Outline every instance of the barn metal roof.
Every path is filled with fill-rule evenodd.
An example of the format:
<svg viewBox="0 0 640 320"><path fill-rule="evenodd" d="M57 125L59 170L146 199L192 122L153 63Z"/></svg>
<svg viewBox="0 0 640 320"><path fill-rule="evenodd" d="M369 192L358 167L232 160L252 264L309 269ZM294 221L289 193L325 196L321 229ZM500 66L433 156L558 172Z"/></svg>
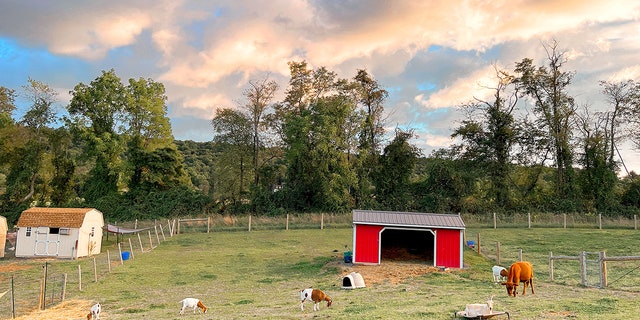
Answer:
<svg viewBox="0 0 640 320"><path fill-rule="evenodd" d="M454 214L441 214L431 213L409 212L385 211L361 210L353 210L353 224L388 225L410 227L435 227L453 229L465 229L465 225L460 215Z"/></svg>
<svg viewBox="0 0 640 320"><path fill-rule="evenodd" d="M91 208L50 208L34 207L23 211L17 223L16 227L39 227L43 226L52 227L60 227L77 228L81 227L86 214L95 209Z"/></svg>

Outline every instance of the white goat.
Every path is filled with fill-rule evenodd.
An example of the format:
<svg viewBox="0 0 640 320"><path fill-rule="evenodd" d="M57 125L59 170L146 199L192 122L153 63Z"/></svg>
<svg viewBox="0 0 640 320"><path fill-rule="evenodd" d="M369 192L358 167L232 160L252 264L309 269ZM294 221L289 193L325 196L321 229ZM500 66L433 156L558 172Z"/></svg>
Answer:
<svg viewBox="0 0 640 320"><path fill-rule="evenodd" d="M203 304L199 299L193 298L186 298L180 301L181 304L182 302L182 308L180 312L181 315L183 315L186 308L193 308L194 315L196 313L196 309L200 308L201 310L202 308L202 312L204 315L207 311L207 307L203 305Z"/></svg>
<svg viewBox="0 0 640 320"><path fill-rule="evenodd" d="M506 279L506 275L508 275L508 274L507 270L504 267L498 266L497 265L492 267L493 279L495 283L501 282Z"/></svg>
<svg viewBox="0 0 640 320"><path fill-rule="evenodd" d="M91 308L90 311L87 316L87 320L93 320L91 319L98 320L100 319L101 308L101 304L100 303L96 303L98 304L94 304Z"/></svg>
<svg viewBox="0 0 640 320"><path fill-rule="evenodd" d="M464 312L459 312L458 314L459 316L474 317L478 317L492 314L493 310L493 299L492 301L493 295L487 300L487 302L483 304L467 304Z"/></svg>

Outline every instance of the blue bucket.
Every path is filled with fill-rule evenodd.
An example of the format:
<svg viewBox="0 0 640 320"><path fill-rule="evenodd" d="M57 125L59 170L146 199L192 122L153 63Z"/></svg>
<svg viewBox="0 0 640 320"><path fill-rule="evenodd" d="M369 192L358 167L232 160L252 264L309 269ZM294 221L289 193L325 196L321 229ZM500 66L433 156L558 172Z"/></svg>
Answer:
<svg viewBox="0 0 640 320"><path fill-rule="evenodd" d="M122 257L122 260L128 260L130 256L130 252L125 251L121 253Z"/></svg>

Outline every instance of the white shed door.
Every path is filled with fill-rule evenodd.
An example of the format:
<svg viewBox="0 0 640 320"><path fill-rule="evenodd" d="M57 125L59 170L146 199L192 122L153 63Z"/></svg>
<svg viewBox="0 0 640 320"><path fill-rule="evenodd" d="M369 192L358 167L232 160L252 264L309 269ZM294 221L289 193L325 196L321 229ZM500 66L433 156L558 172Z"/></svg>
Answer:
<svg viewBox="0 0 640 320"><path fill-rule="evenodd" d="M34 256L57 256L59 252L60 237L59 233L57 234L50 234L50 230L49 227L37 227L35 231L35 237L36 235L35 244L35 249Z"/></svg>

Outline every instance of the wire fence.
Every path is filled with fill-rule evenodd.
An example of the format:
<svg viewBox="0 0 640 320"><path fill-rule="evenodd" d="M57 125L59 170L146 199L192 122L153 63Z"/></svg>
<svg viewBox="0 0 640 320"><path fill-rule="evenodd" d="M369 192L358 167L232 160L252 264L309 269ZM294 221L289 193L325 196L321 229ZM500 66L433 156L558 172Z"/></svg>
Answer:
<svg viewBox="0 0 640 320"><path fill-rule="evenodd" d="M31 313L35 310L48 308L61 302L68 296L76 295L89 286L105 277L114 270L134 259L137 255L150 252L168 238L177 234L231 231L285 230L296 229L352 228L352 214L313 213L315 214L289 214L281 216L237 216L223 215L183 217L179 219L172 219L148 221L115 222L108 223L122 228L140 230L133 233L126 234L104 233L102 241L102 253L74 260L42 259L17 259L9 254L0 261L0 319L9 319ZM604 217L600 215L591 215L517 214L505 215L492 213L483 215L461 215L467 227L487 228L511 228L515 227L532 228L540 227L577 228L618 228L637 229L637 217ZM632 265L619 271L623 272L632 267ZM618 274L612 274L612 279L617 279Z"/></svg>

